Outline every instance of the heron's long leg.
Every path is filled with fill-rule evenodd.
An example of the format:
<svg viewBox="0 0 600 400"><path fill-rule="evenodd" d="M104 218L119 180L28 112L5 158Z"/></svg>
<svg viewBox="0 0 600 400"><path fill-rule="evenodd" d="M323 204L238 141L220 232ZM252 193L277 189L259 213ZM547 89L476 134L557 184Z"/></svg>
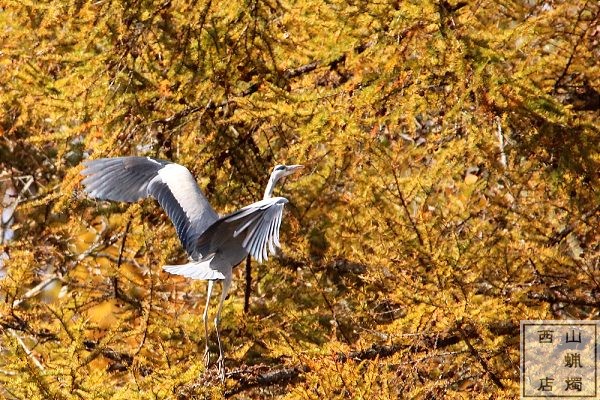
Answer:
<svg viewBox="0 0 600 400"><path fill-rule="evenodd" d="M227 296L231 283L232 279L231 274L227 274L225 278L222 283L222 291L220 300L216 316L214 321L216 331L219 350L219 357L217 361L219 372L220 377L223 382L225 377L224 359L221 342L220 340L219 329L220 320L223 304Z"/></svg>
<svg viewBox="0 0 600 400"><path fill-rule="evenodd" d="M205 367L208 367L210 360L209 348L208 343L209 339L208 326L208 316L209 304L212 292L214 281L209 279L208 284L206 303L203 315L203 319L205 335L205 344L204 361Z"/></svg>

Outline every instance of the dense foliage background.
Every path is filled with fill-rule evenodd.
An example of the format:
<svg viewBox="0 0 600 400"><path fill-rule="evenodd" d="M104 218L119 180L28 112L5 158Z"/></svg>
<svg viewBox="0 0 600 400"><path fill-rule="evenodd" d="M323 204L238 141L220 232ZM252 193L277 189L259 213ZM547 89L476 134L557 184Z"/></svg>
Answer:
<svg viewBox="0 0 600 400"><path fill-rule="evenodd" d="M435 1L273 0L221 1L81 0L7 1L0 8L0 192L3 196L0 299L0 396L10 399L199 398L223 397L360 398L518 397L520 319L597 319L600 296L599 200L600 128L600 7L596 1L568 0ZM148 155L177 161L192 170L215 209L223 214L260 198L272 165L282 162L305 164L304 175L288 181L279 192L290 199L282 229L283 255L262 265L253 264L253 289L248 313L244 313L244 267L237 268L232 294L225 305L222 328L229 379L221 386L214 367L203 370L201 317L206 284L167 275L160 266L186 260L171 223L152 199L132 205L92 201L80 191L82 159L119 155Z"/></svg>

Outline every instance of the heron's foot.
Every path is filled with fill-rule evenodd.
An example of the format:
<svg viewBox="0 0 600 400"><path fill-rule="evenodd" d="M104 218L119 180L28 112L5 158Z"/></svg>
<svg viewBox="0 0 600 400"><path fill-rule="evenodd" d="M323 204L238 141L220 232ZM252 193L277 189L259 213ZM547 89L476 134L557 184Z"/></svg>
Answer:
<svg viewBox="0 0 600 400"><path fill-rule="evenodd" d="M210 362L210 352L208 346L205 349L205 351L203 357L205 369L208 369Z"/></svg>
<svg viewBox="0 0 600 400"><path fill-rule="evenodd" d="M222 354L221 354L217 361L218 371L219 377L222 383L224 383L225 379L225 373L224 358Z"/></svg>

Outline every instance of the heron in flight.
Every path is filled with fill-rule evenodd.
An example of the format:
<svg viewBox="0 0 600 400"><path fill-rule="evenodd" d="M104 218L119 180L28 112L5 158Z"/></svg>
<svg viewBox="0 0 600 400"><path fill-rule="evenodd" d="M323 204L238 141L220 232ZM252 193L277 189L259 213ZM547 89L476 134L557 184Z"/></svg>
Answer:
<svg viewBox="0 0 600 400"><path fill-rule="evenodd" d="M220 378L224 380L224 358L219 333L221 311L232 281L232 269L250 254L256 261L263 262L280 247L279 232L283 209L288 200L282 197L272 197L275 184L282 178L291 174L303 166L299 165L278 165L274 167L265 190L263 199L220 218L206 198L188 169L179 164L147 157L117 157L84 161L85 169L80 173L85 176L82 182L88 195L96 199L131 202L148 197L154 197L166 212L174 225L178 236L190 259L188 264L163 266L164 270L172 274L208 281L207 297L203 317L206 344L204 356L205 365L208 366L210 359L208 343L208 310L214 282L218 280L222 281L222 293L214 322L219 350L218 366Z"/></svg>

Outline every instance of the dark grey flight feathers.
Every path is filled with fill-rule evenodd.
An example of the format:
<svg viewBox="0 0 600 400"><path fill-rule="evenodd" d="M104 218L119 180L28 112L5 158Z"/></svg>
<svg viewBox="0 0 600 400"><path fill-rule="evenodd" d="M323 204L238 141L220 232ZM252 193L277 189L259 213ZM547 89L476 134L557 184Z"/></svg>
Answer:
<svg viewBox="0 0 600 400"><path fill-rule="evenodd" d="M187 168L171 162L144 157L118 157L93 160L83 163L86 167L82 172L85 178L82 182L87 193L94 198L105 200L132 202L148 197L152 197L156 199L165 211L173 223L184 248L191 257L198 257L195 244L201 233L217 220L218 216L197 185L193 177Z"/></svg>

